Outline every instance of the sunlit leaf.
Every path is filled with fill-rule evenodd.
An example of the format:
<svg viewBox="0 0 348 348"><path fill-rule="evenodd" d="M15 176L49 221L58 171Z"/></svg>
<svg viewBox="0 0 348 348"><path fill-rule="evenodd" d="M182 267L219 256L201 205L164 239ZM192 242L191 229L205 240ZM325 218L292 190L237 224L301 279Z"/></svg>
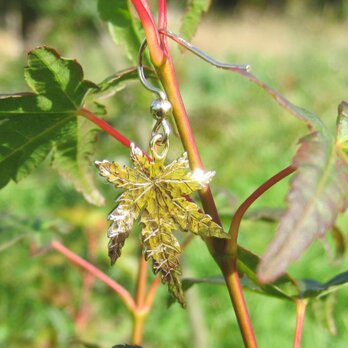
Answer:
<svg viewBox="0 0 348 348"><path fill-rule="evenodd" d="M194 233L204 237L228 238L220 226L213 222L210 216L202 213L196 205L182 197L202 188L210 181L214 173L210 172L201 174L198 179L194 174L188 172L189 165L186 153L177 160L165 166L163 160L158 159L151 161L143 154L141 150L132 144L131 149L131 159L135 168L126 167L114 162L105 161L96 163L102 176L117 187L125 190L117 200L118 206L109 214L109 220L113 221L108 231L109 241L109 254L112 264L116 261L136 219L140 219L142 226L142 239L145 259L153 259L153 273L160 273L163 282L167 283L170 291L179 302L184 306L184 298L181 287L179 257L182 249L172 231L177 229Z"/></svg>
<svg viewBox="0 0 348 348"><path fill-rule="evenodd" d="M141 34L140 25L138 21L131 13L129 6L130 2L126 0L98 0L98 9L100 17L108 24L111 35L116 44L122 45L126 48L128 57L134 64L137 64L138 51L143 37L145 36Z"/></svg>
<svg viewBox="0 0 348 348"><path fill-rule="evenodd" d="M208 11L212 0L187 0L186 10L184 16L182 20L182 24L180 29L180 33L185 39L190 40L194 35L203 15Z"/></svg>
<svg viewBox="0 0 348 348"><path fill-rule="evenodd" d="M94 186L93 177L90 172L90 166L89 157L93 151L93 144L96 139L96 128L92 126L83 118L77 117L78 111L83 103L88 92L98 87L91 82L83 80L83 72L81 66L74 60L64 58L51 48L42 47L29 52L28 59L28 65L25 70L25 80L34 92L0 97L0 187L4 186L11 180L18 181L27 175L34 169L51 153L53 166L62 174L73 182L78 191L82 192L88 201L97 204L102 203L103 199Z"/></svg>

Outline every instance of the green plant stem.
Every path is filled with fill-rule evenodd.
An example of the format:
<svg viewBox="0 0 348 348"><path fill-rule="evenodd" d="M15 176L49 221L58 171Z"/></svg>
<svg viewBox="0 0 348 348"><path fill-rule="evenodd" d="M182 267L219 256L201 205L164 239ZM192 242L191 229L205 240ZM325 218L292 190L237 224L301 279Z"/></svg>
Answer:
<svg viewBox="0 0 348 348"><path fill-rule="evenodd" d="M296 326L294 340L293 348L300 348L301 344L301 338L302 336L304 319L308 301L307 299L298 299L296 302Z"/></svg>
<svg viewBox="0 0 348 348"><path fill-rule="evenodd" d="M255 201L258 198L265 192L269 189L274 185L289 175L293 173L296 169L294 166L290 165L284 169L273 176L255 190L239 207L236 211L231 222L229 233L231 237L230 243L228 243L229 247L228 253L236 255L237 251L237 240L240 226L242 219L244 215L248 209Z"/></svg>
<svg viewBox="0 0 348 348"><path fill-rule="evenodd" d="M131 340L132 344L137 345L141 345L143 340L144 325L146 317L148 313L148 311L144 311L136 310L133 314L133 323L132 338Z"/></svg>
<svg viewBox="0 0 348 348"><path fill-rule="evenodd" d="M85 270L86 271L92 274L116 292L127 307L133 314L136 309L136 305L135 302L129 292L123 287L93 265L76 254L64 246L64 245L57 241L53 241L51 244L51 247L66 257L69 261Z"/></svg>

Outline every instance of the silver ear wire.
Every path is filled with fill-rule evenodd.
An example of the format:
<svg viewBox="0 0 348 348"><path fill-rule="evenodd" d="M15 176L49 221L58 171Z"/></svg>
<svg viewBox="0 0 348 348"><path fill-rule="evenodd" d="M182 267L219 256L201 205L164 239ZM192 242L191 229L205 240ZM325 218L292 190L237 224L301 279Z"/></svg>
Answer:
<svg viewBox="0 0 348 348"><path fill-rule="evenodd" d="M151 85L147 80L144 73L143 62L143 58L144 52L147 46L147 42L145 38L140 47L138 55L138 72L139 78L144 87L154 93L158 95L161 100L167 100L167 98L166 93L158 88Z"/></svg>

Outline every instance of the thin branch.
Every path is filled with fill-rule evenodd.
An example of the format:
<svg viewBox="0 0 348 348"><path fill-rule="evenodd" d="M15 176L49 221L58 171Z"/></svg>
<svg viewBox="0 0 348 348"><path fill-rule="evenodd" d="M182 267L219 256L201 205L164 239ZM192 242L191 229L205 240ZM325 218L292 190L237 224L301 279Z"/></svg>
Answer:
<svg viewBox="0 0 348 348"><path fill-rule="evenodd" d="M113 137L123 145L128 148L129 148L132 142L126 137L121 133L115 129L109 124L103 120L98 117L93 113L89 110L85 108L81 108L79 112L80 115L85 117L92 122L102 129L107 133ZM141 150L146 157L147 157L149 161L151 161L151 157L143 150Z"/></svg>
<svg viewBox="0 0 348 348"><path fill-rule="evenodd" d="M151 284L145 299L144 304L144 308L148 308L149 309L152 307L155 296L157 289L161 282L161 280L160 276L156 276L152 283Z"/></svg>
<svg viewBox="0 0 348 348"><path fill-rule="evenodd" d="M225 262L220 262L219 265L222 271L226 284L234 309L235 313L240 329L244 343L246 348L257 348L257 344L251 321L243 294L242 288L237 268L237 259L233 258L232 263L228 260Z"/></svg>
<svg viewBox="0 0 348 348"><path fill-rule="evenodd" d="M79 113L80 115L85 117L92 122L102 129L107 133L113 137L122 144L126 147L129 148L132 142L126 137L115 129L109 124L95 115L94 113L89 110L85 108L80 108Z"/></svg>
<svg viewBox="0 0 348 348"><path fill-rule="evenodd" d="M144 303L146 295L147 272L147 263L144 258L141 252L140 251L139 259L138 274L136 288L135 301L138 308L142 307Z"/></svg>
<svg viewBox="0 0 348 348"><path fill-rule="evenodd" d="M303 326L306 309L308 301L307 299L298 299L296 302L296 328L295 332L293 348L300 348L301 344L301 339L303 330Z"/></svg>
<svg viewBox="0 0 348 348"><path fill-rule="evenodd" d="M64 246L64 245L57 241L53 241L51 244L52 248L54 249L66 257L69 261L85 270L86 271L92 274L99 279L109 287L116 292L130 311L134 313L136 309L136 305L134 300L130 294L127 290L96 267L73 252Z"/></svg>
<svg viewBox="0 0 348 348"><path fill-rule="evenodd" d="M293 173L296 169L294 166L290 165L278 173L273 176L264 183L253 192L239 207L235 213L231 222L229 233L231 237L231 249L228 251L235 255L237 251L237 241L239 230L240 224L244 215L248 209L255 201L258 198L265 192L269 189L274 185L289 175Z"/></svg>

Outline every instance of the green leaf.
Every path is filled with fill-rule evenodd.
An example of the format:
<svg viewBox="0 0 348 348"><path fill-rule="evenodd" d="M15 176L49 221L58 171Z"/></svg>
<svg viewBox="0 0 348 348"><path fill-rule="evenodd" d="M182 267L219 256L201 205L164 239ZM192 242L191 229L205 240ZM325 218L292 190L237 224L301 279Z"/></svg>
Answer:
<svg viewBox="0 0 348 348"><path fill-rule="evenodd" d="M87 200L92 203L101 204L103 199L94 186L90 163L88 158L93 151L93 144L96 139L96 128L88 124L85 119L76 117L83 102L88 92L98 87L91 82L83 80L83 72L81 66L74 60L61 57L55 50L45 47L40 47L28 53L28 65L25 69L25 78L28 85L36 93L26 93L0 97L0 188L5 186L11 179L17 182L26 176L34 169L51 153L53 166L62 174L70 179L78 191L82 192Z"/></svg>
<svg viewBox="0 0 348 348"><path fill-rule="evenodd" d="M238 271L243 274L251 281L253 285L245 279L244 284L250 288L250 290L256 291L270 296L287 299L291 299L298 296L298 292L299 293L296 281L293 278L286 274L270 284L264 284L260 283L256 273L257 268L260 262L260 258L248 250L238 246L238 257L237 261Z"/></svg>
<svg viewBox="0 0 348 348"><path fill-rule="evenodd" d="M296 281L288 275L285 275L272 284L261 284L257 278L256 273L257 266L260 260L258 256L250 252L250 251L239 246L238 249L238 256L237 263L242 286L246 289L266 296L274 297L280 299L293 301L299 294L299 290ZM182 280L182 287L183 291L187 291L195 284L199 284L201 283L215 285L224 285L225 283L224 278L220 275L218 276L199 278L186 278ZM168 305L174 304L174 300L169 298L168 301Z"/></svg>
<svg viewBox="0 0 348 348"><path fill-rule="evenodd" d="M128 57L134 64L137 64L138 51L142 41L142 38L146 36L141 34L141 27L138 20L133 17L129 8L129 1L125 0L98 0L98 11L101 19L108 23L110 33L115 43L123 46L126 48Z"/></svg>
<svg viewBox="0 0 348 348"><path fill-rule="evenodd" d="M212 0L188 0L186 10L182 20L182 24L180 30L181 35L187 40L191 40L195 33L203 15L208 11Z"/></svg>
<svg viewBox="0 0 348 348"><path fill-rule="evenodd" d="M315 239L324 237L325 233L333 226L338 214L346 209L348 204L348 195L347 164L343 162L337 152L333 141L320 133L315 132L302 139L300 147L293 160L293 165L298 169L291 182L291 189L287 197L288 207L279 224L276 236L269 246L263 257L258 271L259 279L263 282L272 281L285 272L289 264L301 256L304 251Z"/></svg>
<svg viewBox="0 0 348 348"><path fill-rule="evenodd" d="M300 298L315 298L317 299L325 296L342 288L343 287L348 285L348 271L339 274L335 276L325 283L321 283L311 279L307 279L301 280L300 285Z"/></svg>

